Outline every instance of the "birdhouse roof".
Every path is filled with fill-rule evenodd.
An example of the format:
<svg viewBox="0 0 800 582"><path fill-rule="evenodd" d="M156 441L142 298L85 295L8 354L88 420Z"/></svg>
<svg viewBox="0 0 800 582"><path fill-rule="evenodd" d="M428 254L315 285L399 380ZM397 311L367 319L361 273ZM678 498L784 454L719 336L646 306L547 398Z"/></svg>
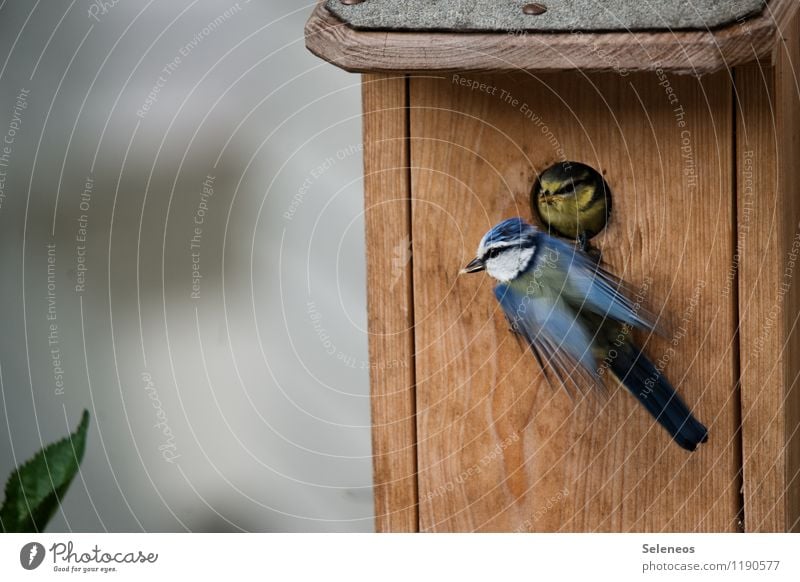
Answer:
<svg viewBox="0 0 800 582"><path fill-rule="evenodd" d="M656 2L637 0L546 0L540 2L528 2L524 0L366 0L349 3L338 0L326 0L325 5L327 9L353 28L367 30L464 31L549 31L658 30L708 29L731 24L759 13L764 8L765 0L660 0Z"/></svg>
<svg viewBox="0 0 800 582"><path fill-rule="evenodd" d="M712 72L757 59L771 59L781 39L781 33L800 5L797 0L657 0L543 0L537 3L520 0L324 0L319 3L306 26L306 44L312 52L342 68L355 72L496 71L526 70L543 72L576 69L588 71L630 71L659 69L697 75Z"/></svg>

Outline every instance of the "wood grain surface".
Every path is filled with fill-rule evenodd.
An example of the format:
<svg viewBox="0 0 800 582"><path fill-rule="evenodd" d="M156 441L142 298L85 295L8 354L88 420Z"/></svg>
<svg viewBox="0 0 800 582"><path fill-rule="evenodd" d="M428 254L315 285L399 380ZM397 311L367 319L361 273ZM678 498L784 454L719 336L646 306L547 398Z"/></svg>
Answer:
<svg viewBox="0 0 800 582"><path fill-rule="evenodd" d="M418 530L417 505L416 446L414 376L414 312L411 298L412 272L407 125L407 79L401 76L366 75L362 85L364 118L365 202L366 244L368 254L367 285L373 450L376 523L376 531L411 532Z"/></svg>
<svg viewBox="0 0 800 582"><path fill-rule="evenodd" d="M795 264L800 250L800 199L797 193L797 165L800 160L800 100L797 79L800 57L800 19L795 18L781 43L774 68L756 64L740 67L735 70L737 93L737 160L739 279L743 451L744 455L744 499L746 530L754 532L800 531L800 393L797 384L800 367L800 334L797 327L800 310L800 287L796 280L800 263Z"/></svg>
<svg viewBox="0 0 800 582"><path fill-rule="evenodd" d="M480 71L484 72L525 71L548 72L580 69L586 71L650 71L658 67L679 73L695 75L706 74L758 59L772 59L782 31L798 8L798 0L771 0L761 15L721 29L700 31L677 31L570 33L488 33L357 31L349 27L319 4L306 25L306 45L311 52L345 70L360 72Z"/></svg>
<svg viewBox="0 0 800 582"><path fill-rule="evenodd" d="M736 281L729 278L734 246L734 168L732 86L727 73L700 79L652 73L626 76L568 74L552 75L505 75L468 78L480 82L474 91L452 76L411 78L411 130L413 274L415 326L419 523L421 531L738 531L741 514L741 453L736 331ZM472 256L482 235L497 221L517 214L531 220L528 195L536 173L562 158L586 162L603 172L615 195L610 227L597 241L612 271L628 280L667 326L666 337L637 337L710 431L710 441L692 455L679 448L624 389L612 386L607 397L572 400L560 389L547 385L532 355L511 335L492 292L492 281L483 274L458 277L458 271Z"/></svg>

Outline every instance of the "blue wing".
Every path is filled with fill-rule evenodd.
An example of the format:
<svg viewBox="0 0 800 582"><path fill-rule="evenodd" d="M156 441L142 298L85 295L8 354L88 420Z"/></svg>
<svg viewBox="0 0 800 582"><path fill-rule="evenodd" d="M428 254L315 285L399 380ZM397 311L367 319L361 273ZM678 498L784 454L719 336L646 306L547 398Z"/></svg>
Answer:
<svg viewBox="0 0 800 582"><path fill-rule="evenodd" d="M495 287L495 294L513 330L521 335L526 341L545 372L548 367L555 372L562 384L566 387L571 384L580 391L586 386L599 385L599 377L592 347L592 336L577 317L577 313L560 297L547 295L540 296L521 293L509 285L501 283Z"/></svg>
<svg viewBox="0 0 800 582"><path fill-rule="evenodd" d="M608 317L619 322L650 331L657 331L654 317L644 307L629 298L632 294L623 282L609 273L584 253L565 242L551 237L546 243L557 251L557 268L567 273L567 280L562 291L563 299L579 311L585 309L603 317Z"/></svg>
<svg viewBox="0 0 800 582"><path fill-rule="evenodd" d="M652 317L643 307L630 299L623 284L598 265L589 257L566 242L551 237L541 238L540 242L544 248L539 250L536 262L512 284L502 283L495 286L495 294L513 330L524 338L542 367L549 366L566 387L568 382L581 390L582 386L601 386L597 358L604 346L596 345L597 323L597 319L581 316L591 313L606 319L648 330L655 330L656 326Z"/></svg>

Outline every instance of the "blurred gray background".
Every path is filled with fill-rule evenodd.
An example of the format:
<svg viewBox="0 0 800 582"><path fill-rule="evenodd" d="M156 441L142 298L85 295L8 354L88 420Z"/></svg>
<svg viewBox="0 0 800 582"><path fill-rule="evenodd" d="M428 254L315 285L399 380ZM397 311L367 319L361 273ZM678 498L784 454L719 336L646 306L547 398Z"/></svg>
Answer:
<svg viewBox="0 0 800 582"><path fill-rule="evenodd" d="M373 527L370 450L361 167L360 80L316 59L304 49L303 26L314 3L285 0L78 0L55 2L8 0L0 3L0 322L1 421L0 480L42 445L73 431L85 407L92 415L85 463L48 531L371 531Z"/></svg>

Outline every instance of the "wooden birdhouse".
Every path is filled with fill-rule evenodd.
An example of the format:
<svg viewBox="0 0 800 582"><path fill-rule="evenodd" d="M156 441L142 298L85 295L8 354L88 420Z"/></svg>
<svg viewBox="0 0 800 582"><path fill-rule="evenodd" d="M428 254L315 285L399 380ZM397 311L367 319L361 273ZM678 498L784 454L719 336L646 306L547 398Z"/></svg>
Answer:
<svg viewBox="0 0 800 582"><path fill-rule="evenodd" d="M306 41L310 51L345 70L362 73L373 441L377 529L381 531L624 531L780 532L800 529L800 280L800 185L800 23L797 0L737 0L709 3L663 0L656 5L628 0L590 1L328 0L319 4L307 24ZM623 388L610 387L606 398L574 398L547 381L535 359L508 329L486 276L458 277L485 232L499 220L517 215L535 223L530 191L542 171L561 161L579 161L599 171L610 189L614 206L606 228L592 240L611 272L627 281L665 325L666 334L636 337L709 429L709 441L692 454L676 446Z"/></svg>

